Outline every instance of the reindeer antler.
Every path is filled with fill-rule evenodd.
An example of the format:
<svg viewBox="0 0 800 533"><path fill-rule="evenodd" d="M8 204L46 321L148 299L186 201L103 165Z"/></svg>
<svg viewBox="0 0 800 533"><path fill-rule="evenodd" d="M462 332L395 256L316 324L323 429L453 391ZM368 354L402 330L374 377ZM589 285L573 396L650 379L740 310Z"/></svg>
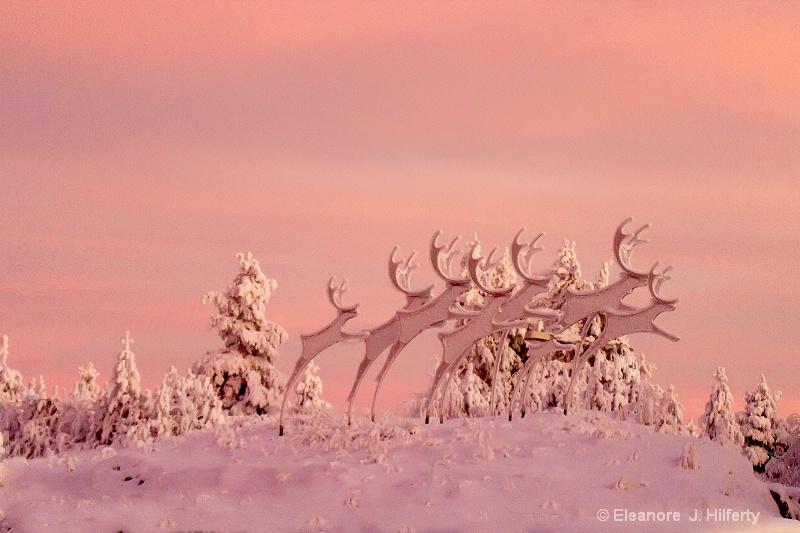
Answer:
<svg viewBox="0 0 800 533"><path fill-rule="evenodd" d="M635 246L640 244L649 242L648 240L640 237L641 233L651 225L645 224L633 233L626 233L623 228L634 218L628 217L619 225L615 233L614 240L614 255L619 266L631 277L644 278L648 277L648 272L634 269L630 264L630 259Z"/></svg>
<svg viewBox="0 0 800 533"><path fill-rule="evenodd" d="M499 262L499 259L493 262L491 259L498 250L497 247L492 251L488 259L489 267L484 270L484 266L488 260L480 256L479 251L479 244L476 240L473 244L472 250L468 259L468 271L470 276L473 281L481 290L490 295L494 296L498 296L506 294L512 291L513 287L502 288L498 289L488 286L483 283L484 272L489 270Z"/></svg>
<svg viewBox="0 0 800 533"><path fill-rule="evenodd" d="M520 242L520 236L527 229L523 226L516 235L512 244L511 251L514 266L520 276L527 284L540 285L549 282L550 276L538 276L531 273L530 265L532 258L535 253L544 249L542 246L537 246L538 241L545 235L543 232L538 234L533 240L528 243Z"/></svg>
<svg viewBox="0 0 800 533"><path fill-rule="evenodd" d="M347 280L344 278L337 288L334 284L335 277L330 277L328 284L327 292L329 300L333 306L337 309L340 314L356 312L358 308L359 304L357 303L349 307L345 307L342 302L342 296L347 290Z"/></svg>
<svg viewBox="0 0 800 533"><path fill-rule="evenodd" d="M461 249L455 249L456 244L460 238L460 236L455 237L449 245L439 245L438 240L442 233L441 229L435 233L432 241L430 251L430 258L434 269L437 275L449 283L459 285L470 280L466 277L455 278L450 276L451 265L454 254L460 253Z"/></svg>
<svg viewBox="0 0 800 533"><path fill-rule="evenodd" d="M413 251L406 261L394 259L400 247L396 245L391 253L388 266L390 279L393 285L401 292L408 297L429 297L434 287L433 284L424 289L416 291L412 290L410 286L410 281L411 275L414 269L418 268L419 265L413 262L418 252Z"/></svg>
<svg viewBox="0 0 800 533"><path fill-rule="evenodd" d="M670 266L666 266L660 273L656 273L656 269L659 264L657 261L650 273L648 281L648 287L653 299L660 303L669 304L675 304L679 302L679 298L669 299L664 298L660 293L660 289L663 282L672 279L667 273L674 267Z"/></svg>

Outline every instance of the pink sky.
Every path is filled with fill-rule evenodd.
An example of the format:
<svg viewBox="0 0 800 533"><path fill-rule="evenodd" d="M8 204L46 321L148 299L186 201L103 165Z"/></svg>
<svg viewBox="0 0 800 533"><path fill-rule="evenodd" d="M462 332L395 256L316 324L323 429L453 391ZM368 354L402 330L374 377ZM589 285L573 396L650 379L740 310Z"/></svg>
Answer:
<svg viewBox="0 0 800 533"><path fill-rule="evenodd" d="M584 272L591 277L610 254L612 232L626 215L654 225L636 261L643 267L658 259L677 268L664 293L682 298L678 310L658 321L683 339L677 344L636 335L631 341L656 367L655 382L675 385L689 417L698 417L710 389L715 366L726 366L738 409L763 372L772 387L783 391L782 414L800 410L800 253L800 195L797 184L800 168L800 7L785 3L703 3L703 7L663 7L654 3L273 3L4 3L0 7L0 330L11 337L11 364L29 378L42 374L49 385L71 388L79 365L90 359L108 379L124 331L130 328L144 384L154 387L171 364L183 370L219 342L206 326L212 310L199 302L204 291L224 289L236 272L235 252L251 250L279 286L269 307L270 317L288 330L292 340L282 348L281 368L288 373L299 352L298 335L318 329L333 316L323 290L330 274L350 279L349 301L361 302L362 315L350 324L365 328L383 322L403 303L386 278L385 262L392 247L425 250L434 231L480 237L486 246L507 245L520 226L547 233L539 266L549 266L564 238L576 241ZM433 363L433 337L420 340L386 385L387 404L423 390ZM360 348L348 345L318 357L327 397L341 406L360 357ZM416 274L419 285L435 280L427 264Z"/></svg>

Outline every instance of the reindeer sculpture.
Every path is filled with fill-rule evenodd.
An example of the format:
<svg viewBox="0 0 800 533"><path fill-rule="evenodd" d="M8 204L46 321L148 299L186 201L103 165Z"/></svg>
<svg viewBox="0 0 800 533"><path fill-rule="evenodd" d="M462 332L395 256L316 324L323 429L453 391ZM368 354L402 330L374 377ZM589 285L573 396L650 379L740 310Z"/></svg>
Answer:
<svg viewBox="0 0 800 533"><path fill-rule="evenodd" d="M660 294L660 286L664 280L671 279L666 274L672 267L668 267L656 274L657 262L652 268L648 276L648 286L651 297L651 303L643 308L630 310L629 308L622 310L618 307L606 307L600 311L605 318L605 324L601 332L580 355L576 354L572 377L566 393L565 404L565 414L568 413L572 397L572 392L576 382L577 372L586 361L610 341L625 335L636 333L654 333L674 342L678 341L679 337L667 332L654 323L655 318L665 312L673 311L679 299L665 299Z"/></svg>
<svg viewBox="0 0 800 533"><path fill-rule="evenodd" d="M356 304L347 307L342 304L342 295L347 289L347 281L343 280L337 288L333 283L335 278L330 278L327 289L328 298L337 311L337 316L326 326L316 333L301 335L301 342L302 348L300 357L296 364L292 374L287 383L286 389L281 408L279 426L279 435L283 436L284 428L284 415L287 401L293 390L294 384L305 367L318 355L326 349L340 342L347 342L360 341L366 339L368 334L364 333L347 333L342 330L344 324L358 315L360 306Z"/></svg>
<svg viewBox="0 0 800 533"><path fill-rule="evenodd" d="M390 279L395 288L406 296L406 303L393 317L372 329L356 333L342 332L343 325L358 314L358 304L347 307L342 304L342 295L346 290L346 280L337 287L330 278L327 291L329 299L337 311L337 317L319 332L301 336L302 352L288 383L281 409L279 431L282 436L285 409L288 398L299 375L312 359L329 347L340 342L365 341L365 350L348 398L348 424L351 420L354 400L366 373L377 358L390 346L389 353L378 376L373 398L371 416L374 422L379 392L390 367L407 345L421 333L455 318L462 321L453 330L438 334L442 345L442 357L437 365L427 399L425 420L428 424L436 394L444 382L443 402L456 372L471 346L486 336L501 333L492 371L491 414L495 413L497 378L503 349L510 329L544 324L546 329L526 338L527 358L517 377L509 402L509 421L518 402L524 417L526 393L534 366L549 354L560 351L573 353L573 368L563 410L568 413L579 369L608 342L621 336L641 332L654 333L673 341L679 339L654 324L655 317L674 309L678 299L669 300L659 294L671 266L657 273L658 262L648 271L636 270L629 264L634 248L647 240L640 237L648 224L629 234L624 228L632 219L628 218L618 226L614 236L614 257L621 270L619 278L612 284L591 291L578 291L568 286L555 294L552 308L537 308L532 305L537 295L546 291L553 272L533 274L530 266L533 255L542 248L536 245L543 233L528 243L519 241L525 227L516 234L511 247L512 262L521 280L521 287L496 288L486 281L487 274L498 262L492 261L496 248L487 260L481 256L478 242L474 242L467 258L467 276L455 277L451 275L451 263L460 250L456 248L459 236L448 244L440 245L441 230L434 234L430 248L430 258L435 273L445 281L445 289L432 298L433 285L417 291L410 288L410 275L416 267L414 252L405 260L396 259L398 247L393 248L388 265ZM483 305L475 309L465 309L457 301L469 288L472 282L485 294ZM631 292L647 285L652 301L644 308L634 308L622 301ZM578 342L569 343L557 337L570 327L583 322ZM597 317L601 328L588 345L587 340ZM443 422L443 408L439 419Z"/></svg>
<svg viewBox="0 0 800 533"><path fill-rule="evenodd" d="M429 302L432 297L433 285L421 290L415 291L410 288L410 280L411 274L418 265L413 263L416 256L415 251L404 261L395 259L399 247L395 246L389 258L389 278L396 289L406 296L406 305L386 322L367 331L367 336L365 342L365 354L358 368L356 377L348 397L348 424L351 424L353 404L360 385L367 371L375 360L387 348L398 341L400 336L400 312L405 311L412 311Z"/></svg>
<svg viewBox="0 0 800 533"><path fill-rule="evenodd" d="M636 270L629 264L635 246L648 241L640 235L650 225L644 225L632 233L625 232L624 228L633 219L629 217L618 226L613 239L614 257L621 270L619 279L610 285L589 291L577 291L570 287L565 288L558 297L555 308L559 316L556 322L550 326L552 332L557 334L577 323L584 321L577 344L564 343L555 337L543 343L538 341L528 342L528 357L521 371L512 397L510 419L513 413L514 398L519 390L520 409L524 417L524 399L533 366L549 353L560 351L573 351L573 368L565 399L565 414L569 411L579 370L588 359L611 340L627 334L639 332L654 332L676 342L676 337L661 330L651 321L660 313L673 310L677 300L665 300L658 295L658 289L667 276L668 268L659 274L655 274L655 266L648 272ZM634 290L648 285L654 303L644 309L636 309L621 301ZM583 351L586 340L596 317L601 317L604 328L599 336ZM641 323L644 314L651 317L648 324ZM613 325L609 330L609 319Z"/></svg>
<svg viewBox="0 0 800 533"><path fill-rule="evenodd" d="M522 280L522 287L501 307L498 318L493 322L498 322L507 326L503 331L500 341L496 347L494 363L492 373L492 389L490 403L490 413L495 414L497 384L502 354L510 329L520 327L528 324L528 318L522 320L523 324L514 324L523 316L528 317L532 316L527 307L534 298L547 288L552 272L535 275L531 273L530 266L533 254L544 249L536 244L545 234L540 232L532 241L526 244L519 241L520 237L525 230L524 226L519 231L512 242L511 255L513 264L517 273Z"/></svg>
<svg viewBox="0 0 800 533"><path fill-rule="evenodd" d="M400 325L400 334L398 339L391 348L386 361L377 378L377 382L372 405L372 419L374 420L379 392L382 384L392 363L407 345L422 332L432 327L440 326L453 317L451 309L457 298L469 288L470 277L452 277L450 273L453 256L461 251L454 248L460 237L456 237L449 245L439 245L438 240L442 233L441 230L435 234L431 243L430 252L431 263L437 275L445 281L444 291L427 303L414 309L401 309L397 314Z"/></svg>
<svg viewBox="0 0 800 533"><path fill-rule="evenodd" d="M433 399L445 374L449 374L442 397L444 403L449 386L461 362L466 356L470 347L481 339L498 332L503 332L503 336L496 350L492 387L494 400L495 382L504 343L510 329L527 326L534 319L552 320L556 315L552 312L527 307L535 295L543 291L547 285L548 277L531 275L529 268L530 257L537 249L534 244L542 235L537 236L528 246L518 242L524 227L516 236L512 245L513 262L518 270L522 270L523 287L513 294L513 287L497 289L484 282L486 272L491 271L498 262L492 260L496 248L486 261L478 255L478 242L474 244L468 260L468 271L474 283L486 295L483 307L479 310L465 310L458 305L454 305L453 314L468 319L466 323L450 332L438 334L443 346L443 355L436 370L427 403L426 422L428 422ZM523 255L527 256L528 267L523 266ZM440 409L440 421L443 421L443 411Z"/></svg>
<svg viewBox="0 0 800 533"><path fill-rule="evenodd" d="M436 368L426 404L426 423L428 423L434 397L444 376L449 372L453 373L467 351L474 343L490 334L496 327L492 322L503 303L511 297L513 287L496 289L484 284L479 269L487 260L479 256L479 244L475 242L468 259L468 271L472 280L486 295L483 306L480 310L467 310L456 303L451 307L450 312L453 317L467 319L466 323L449 332L438 334L443 347L442 356ZM490 268L497 264L490 260L498 249L494 249L489 258ZM440 421L443 421L443 411L440 409ZM448 391L446 386L441 402Z"/></svg>

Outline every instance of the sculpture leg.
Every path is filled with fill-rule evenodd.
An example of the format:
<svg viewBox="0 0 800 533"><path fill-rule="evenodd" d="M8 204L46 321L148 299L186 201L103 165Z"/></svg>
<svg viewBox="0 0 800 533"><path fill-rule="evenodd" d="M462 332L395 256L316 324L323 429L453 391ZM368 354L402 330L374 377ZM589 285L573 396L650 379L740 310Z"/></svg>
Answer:
<svg viewBox="0 0 800 533"><path fill-rule="evenodd" d="M347 410L348 425L351 425L353 407L355 398L365 375L375 359L364 358L361 362L357 372L357 375L348 397L348 412Z"/></svg>
<svg viewBox="0 0 800 533"><path fill-rule="evenodd" d="M580 342L575 349L575 354L573 370L564 401L564 414L567 415L570 407L572 397L572 393L577 379L578 371L593 352L594 345L581 354L580 352L583 347L584 343L595 317L599 315L595 314L585 320L587 321L582 328Z"/></svg>
<svg viewBox="0 0 800 533"><path fill-rule="evenodd" d="M443 359L437 366L432 382L432 383L426 404L426 415L425 420L427 425L431 413L431 409L436 394L441 384L444 377L449 369L453 365L448 365ZM440 411L441 416L443 416L442 412Z"/></svg>
<svg viewBox="0 0 800 533"><path fill-rule="evenodd" d="M445 385L442 394L440 412L440 423L443 423L444 417L444 407L446 404L447 395L450 389L450 385L454 377L457 372L457 368L453 368L453 371L449 373L448 378L444 381Z"/></svg>
<svg viewBox="0 0 800 533"><path fill-rule="evenodd" d="M279 436L283 436L284 430L284 417L287 401L293 389L295 382L302 371L314 357L304 360L302 359L298 361L292 374L286 385L286 389L282 403L279 420Z"/></svg>
<svg viewBox="0 0 800 533"><path fill-rule="evenodd" d="M499 343L495 351L495 359L493 367L491 384L492 388L490 407L491 416L495 416L496 402L496 394L499 369L504 348L509 332L508 330L504 330Z"/></svg>
<svg viewBox="0 0 800 533"><path fill-rule="evenodd" d="M530 389L533 372L535 369L535 365L544 358L543 354L536 357L530 367L530 368L525 376L525 380L522 391L520 403L521 413L521 417L524 417L526 413L526 403L529 399L528 390Z"/></svg>
<svg viewBox="0 0 800 533"><path fill-rule="evenodd" d="M459 365L468 352L469 347L460 354L449 364L444 360L444 355L437 368L433 380L426 407L426 423L428 422L431 411L430 410L436 392L441 385L444 377L449 371L448 385L450 380L457 371ZM441 403L443 408L440 411L440 421L443 422L443 410L445 397L449 387L446 387L442 395Z"/></svg>
<svg viewBox="0 0 800 533"><path fill-rule="evenodd" d="M516 385L512 391L512 395L509 404L509 420L511 422L516 402L517 394L519 392L520 411L524 413L524 407L525 397L530 384L530 379L537 363L545 357L546 353L538 353L529 357L519 374L519 378Z"/></svg>
<svg viewBox="0 0 800 533"><path fill-rule="evenodd" d="M518 377L517 382L512 390L512 393L509 402L509 421L512 421L518 396L520 399L520 403L522 403L522 399L527 388L528 380L534 366L532 365L525 364L522 369L518 373Z"/></svg>
<svg viewBox="0 0 800 533"><path fill-rule="evenodd" d="M378 396L383 382L389 369L399 354L404 348L407 345L397 340L392 346L383 367L376 379L377 382L375 391L373 396L371 416L371 420L375 422L375 416Z"/></svg>

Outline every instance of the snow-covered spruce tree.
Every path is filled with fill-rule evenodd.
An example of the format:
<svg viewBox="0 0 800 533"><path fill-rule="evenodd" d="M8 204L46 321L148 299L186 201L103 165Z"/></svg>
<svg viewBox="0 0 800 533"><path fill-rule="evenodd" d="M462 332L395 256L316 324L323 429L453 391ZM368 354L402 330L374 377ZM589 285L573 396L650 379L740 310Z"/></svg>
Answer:
<svg viewBox="0 0 800 533"><path fill-rule="evenodd" d="M284 392L286 379L277 369L278 347L287 340L288 335L284 329L266 318L266 305L277 284L275 280L269 279L263 274L257 261L249 254L237 254L240 266L239 272L225 293L209 292L203 298L204 303L214 303L218 313L211 317L211 326L217 330L225 345L222 350L210 352L192 368L195 374L209 377L222 402L223 409L232 414L265 414L278 405Z"/></svg>
<svg viewBox="0 0 800 533"><path fill-rule="evenodd" d="M683 418L683 408L677 398L677 394L674 386L670 385L666 391L651 381L654 365L647 364L643 353L639 359L638 367L639 371L638 381L632 386L631 401L626 407L619 412L623 419L629 419L645 425L652 426L661 433L698 436L693 421L685 422Z"/></svg>
<svg viewBox="0 0 800 533"><path fill-rule="evenodd" d="M744 443L744 438L732 409L733 401L724 367L717 367L714 377L715 381L703 414L700 420L700 424L703 431L712 441L717 442L725 446L740 450Z"/></svg>
<svg viewBox="0 0 800 533"><path fill-rule="evenodd" d="M21 373L16 370L12 369L8 366L9 346L8 336L4 335L0 337L0 402L17 402L22 401L25 397L25 388Z"/></svg>
<svg viewBox="0 0 800 533"><path fill-rule="evenodd" d="M318 374L320 368L312 361L305 367L304 379L297 384L295 402L294 406L296 411L308 413L330 408L331 406L328 402L322 399L322 381Z"/></svg>
<svg viewBox="0 0 800 533"><path fill-rule="evenodd" d="M752 463L755 471L763 472L767 462L773 457L782 455L789 446L789 435L786 422L777 415L777 403L781 395L781 391L771 392L762 374L757 390L745 394L745 411L737 413L736 417L744 437L744 453Z"/></svg>
<svg viewBox="0 0 800 533"><path fill-rule="evenodd" d="M132 444L136 439L135 435L137 428L150 414L146 404L146 397L142 394L140 375L136 367L134 354L129 347L132 340L128 331L122 339L123 349L119 354L109 386L110 392L105 404L105 411L99 439L100 444L106 445L118 442L124 445Z"/></svg>

